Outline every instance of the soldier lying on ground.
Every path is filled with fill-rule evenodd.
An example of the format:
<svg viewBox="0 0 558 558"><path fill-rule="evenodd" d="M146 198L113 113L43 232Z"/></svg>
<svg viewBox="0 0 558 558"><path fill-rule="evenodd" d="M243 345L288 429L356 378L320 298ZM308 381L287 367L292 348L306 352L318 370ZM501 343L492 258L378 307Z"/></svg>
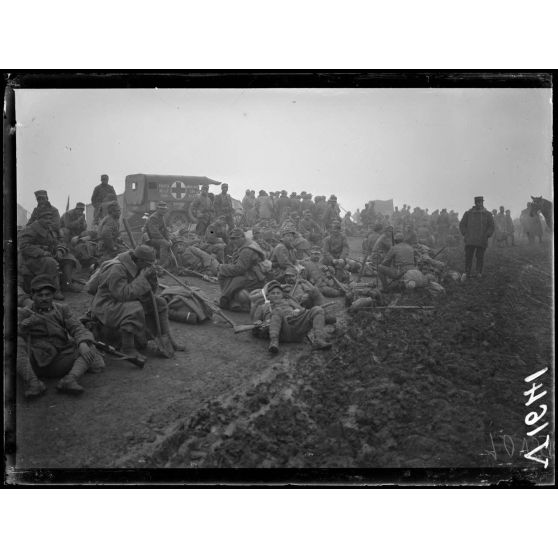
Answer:
<svg viewBox="0 0 558 558"><path fill-rule="evenodd" d="M276 354L279 349L279 342L302 342L307 334L313 329L315 338L313 348L323 350L331 348L331 344L325 341L325 321L324 308L317 306L306 310L292 299L286 297L280 283L272 280L267 286L267 294L270 304L270 317L269 334L270 338L269 353Z"/></svg>
<svg viewBox="0 0 558 558"><path fill-rule="evenodd" d="M181 241L177 241L173 246L179 266L200 273L216 277L219 265L219 262L215 256L203 250L198 246Z"/></svg>
<svg viewBox="0 0 558 558"><path fill-rule="evenodd" d="M36 397L45 392L46 388L38 377L62 377L57 386L57 390L79 395L84 389L77 381L86 371L99 372L104 369L105 363L92 345L94 339L92 333L84 327L78 319L74 317L67 305L53 302L53 296L57 288L49 276L38 276L33 279L31 286L33 303L18 310L18 334L16 367L17 373L24 381L26 397Z"/></svg>
<svg viewBox="0 0 558 558"><path fill-rule="evenodd" d="M172 337L169 325L167 303L162 297L155 295L156 310L153 306L151 292L155 293L158 287L157 274L153 266L155 262L155 253L152 247L141 245L134 250L122 253L112 260L105 262L99 271L96 288L92 287L91 291L96 291L91 306L91 314L106 327L120 332L122 338L121 351L130 355L137 355L135 344L136 337L140 345L146 345L146 331L154 338L156 333L154 311L158 312L162 336L167 338L175 351L185 350Z"/></svg>

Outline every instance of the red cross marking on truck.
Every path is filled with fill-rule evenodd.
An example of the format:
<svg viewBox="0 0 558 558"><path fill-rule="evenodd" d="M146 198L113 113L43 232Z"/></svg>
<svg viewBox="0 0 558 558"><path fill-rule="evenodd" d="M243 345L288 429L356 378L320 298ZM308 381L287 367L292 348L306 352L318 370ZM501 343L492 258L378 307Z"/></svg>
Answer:
<svg viewBox="0 0 558 558"><path fill-rule="evenodd" d="M172 184L171 189L171 195L176 198L179 199L186 195L187 190L185 185L181 181L177 181Z"/></svg>

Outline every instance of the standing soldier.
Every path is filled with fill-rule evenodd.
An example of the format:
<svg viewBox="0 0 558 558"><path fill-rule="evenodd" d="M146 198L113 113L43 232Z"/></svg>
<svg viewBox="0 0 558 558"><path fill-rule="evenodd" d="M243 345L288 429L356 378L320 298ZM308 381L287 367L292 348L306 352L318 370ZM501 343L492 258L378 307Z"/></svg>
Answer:
<svg viewBox="0 0 558 558"><path fill-rule="evenodd" d="M474 206L469 210L465 212L460 222L459 227L461 233L464 237L465 245L465 272L462 276L463 281L471 275L473 256L476 256L476 271L479 278L482 277L484 258L484 254L488 244L488 239L493 235L495 227L493 217L491 213L483 207L484 198L481 195L474 198Z"/></svg>
<svg viewBox="0 0 558 558"><path fill-rule="evenodd" d="M154 247L159 261L159 265L163 267L167 266L169 262L169 252L171 245L169 233L165 223L164 218L168 210L168 206L166 202L160 201L157 205L155 212L149 216L144 226L143 232L145 239L144 244Z"/></svg>
<svg viewBox="0 0 558 558"><path fill-rule="evenodd" d="M93 226L97 226L101 219L101 207L103 203L110 201L116 200L117 196L114 187L108 183L109 177L104 173L101 177L101 183L95 187L92 195L91 202L94 208Z"/></svg>
<svg viewBox="0 0 558 558"><path fill-rule="evenodd" d="M72 238L79 235L87 229L85 218L85 203L78 202L75 208L64 213L61 219L61 232L63 239L68 247Z"/></svg>
<svg viewBox="0 0 558 558"><path fill-rule="evenodd" d="M37 377L62 377L57 386L57 390L79 395L84 389L77 381L86 371L101 372L104 368L105 364L102 358L92 346L94 337L72 313L67 305L53 302L53 297L57 287L49 276L36 276L31 283L31 289L33 302L32 306L21 309L18 314L18 344L16 370L25 383L25 397L35 397L41 395L46 389L43 383Z"/></svg>
<svg viewBox="0 0 558 558"><path fill-rule="evenodd" d="M290 206L290 201L287 194L287 190L282 190L280 195L276 202L276 210L278 223L281 225L287 217L291 211Z"/></svg>
<svg viewBox="0 0 558 558"><path fill-rule="evenodd" d="M118 253L122 252L125 248L124 244L120 236L120 220L121 212L120 207L117 201L112 201L107 207L108 214L104 217L99 226L98 234L99 240L99 250L101 254L100 262L114 258Z"/></svg>
<svg viewBox="0 0 558 558"><path fill-rule="evenodd" d="M339 207L337 203L337 198L335 195L331 195L327 203L327 205L323 219L324 221L324 228L329 229L334 221L339 220L340 216L340 211Z"/></svg>
<svg viewBox="0 0 558 558"><path fill-rule="evenodd" d="M37 207L35 207L26 225L28 225L38 220L41 209L47 208L51 210L52 216L50 227L58 238L61 238L60 225L61 227L61 220L59 211L49 202L47 191L45 190L39 190L34 192L37 202Z"/></svg>
<svg viewBox="0 0 558 558"><path fill-rule="evenodd" d="M505 211L505 220L504 224L506 237L506 246L508 243L508 239L511 240L511 246L515 246L514 229L515 231L513 220L511 217L510 211L509 209Z"/></svg>
<svg viewBox="0 0 558 558"><path fill-rule="evenodd" d="M213 208L214 208L215 216L218 217L223 216L230 230L234 229L233 213L233 209L231 196L228 193L228 184L224 183L221 186L221 193L215 196Z"/></svg>
<svg viewBox="0 0 558 558"><path fill-rule="evenodd" d="M205 233L206 229L210 225L213 211L213 205L211 200L208 196L208 192L209 188L208 185L202 185L200 195L192 202L192 212L197 221L196 228L196 232L201 238Z"/></svg>
<svg viewBox="0 0 558 558"><path fill-rule="evenodd" d="M256 207L258 219L263 220L269 220L273 218L273 211L274 209L272 200L265 190L260 190L258 197L256 201Z"/></svg>

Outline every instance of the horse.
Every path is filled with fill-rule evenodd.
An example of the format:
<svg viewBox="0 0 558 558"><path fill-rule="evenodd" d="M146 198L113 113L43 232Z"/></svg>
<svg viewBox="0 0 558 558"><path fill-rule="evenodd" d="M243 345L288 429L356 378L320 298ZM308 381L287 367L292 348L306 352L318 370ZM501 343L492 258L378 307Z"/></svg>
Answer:
<svg viewBox="0 0 558 558"><path fill-rule="evenodd" d="M531 208L531 216L533 216L540 211L543 215L545 219L547 227L552 231L553 229L553 203L548 200L543 198L542 196L536 197L531 196L532 201Z"/></svg>

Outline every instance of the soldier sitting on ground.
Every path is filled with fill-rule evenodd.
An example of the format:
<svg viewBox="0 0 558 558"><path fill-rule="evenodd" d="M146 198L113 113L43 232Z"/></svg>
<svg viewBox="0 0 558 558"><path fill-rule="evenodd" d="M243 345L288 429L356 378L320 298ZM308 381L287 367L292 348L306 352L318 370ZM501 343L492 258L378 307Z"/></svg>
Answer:
<svg viewBox="0 0 558 558"><path fill-rule="evenodd" d="M286 270L294 267L297 263L296 251L293 245L295 234L295 230L287 228L282 231L281 240L274 248L271 257L273 275L276 280L283 282Z"/></svg>
<svg viewBox="0 0 558 558"><path fill-rule="evenodd" d="M18 334L16 367L17 373L24 381L26 397L36 397L45 392L46 388L38 377L62 377L57 385L57 390L74 394L83 393L83 388L77 381L86 371L101 372L105 366L103 359L92 345L93 336L72 313L67 305L53 302L53 297L57 287L49 276L36 276L31 283L32 305L27 305L18 311Z"/></svg>
<svg viewBox="0 0 558 558"><path fill-rule="evenodd" d="M39 190L34 193L37 201L37 205L33 210L30 217L27 222L28 226L39 219L39 214L45 209L50 209L52 213L52 217L51 228L57 239L61 240L62 238L60 229L61 225L61 220L59 210L51 204L48 198L48 194L46 190Z"/></svg>
<svg viewBox="0 0 558 558"><path fill-rule="evenodd" d="M116 255L125 251L126 247L120 236L120 222L121 210L117 201L112 201L107 207L108 214L103 218L98 229L100 262L114 258Z"/></svg>
<svg viewBox="0 0 558 558"><path fill-rule="evenodd" d="M383 291L388 287L387 278L391 278L392 282L402 277L409 269L416 269L414 252L413 247L405 242L403 233L397 232L394 237L395 244L388 252L381 263L378 267L378 275Z"/></svg>
<svg viewBox="0 0 558 558"><path fill-rule="evenodd" d="M155 293L158 287L157 274L153 265L155 261L155 253L152 247L141 245L135 249L120 254L110 261L106 262L100 269L96 287L92 289L95 294L91 306L91 314L106 327L120 332L122 338L121 351L135 357L137 353L134 342L138 340L140 345L145 345L147 341L145 337L147 330L154 338L156 333L154 311L158 313L162 336L168 339L174 350L185 350L182 346L175 341L170 331L167 303L162 297L155 295L156 308L154 308L151 293Z"/></svg>
<svg viewBox="0 0 558 558"><path fill-rule="evenodd" d="M321 253L320 249L313 249L309 258L302 260L301 264L304 268L303 277L315 286L323 296L330 298L338 297L342 295L342 291L338 287L328 272L328 267L320 263Z"/></svg>
<svg viewBox="0 0 558 558"><path fill-rule="evenodd" d="M237 294L245 290L247 295L252 290L260 287L264 284L266 277L261 265L266 259L265 254L256 242L248 240L241 229L234 229L231 233L231 244L234 250L231 264L220 264L218 272L218 277L221 288L221 296L219 302L219 306L224 309L230 309ZM249 299L243 299L239 301L241 310L249 311Z"/></svg>
<svg viewBox="0 0 558 558"><path fill-rule="evenodd" d="M40 209L37 216L38 220L25 227L21 232L19 242L21 261L21 272L23 276L34 277L40 275L48 275L56 289L55 300L64 300L61 289L80 292L80 288L74 285L72 277L77 265L77 260L59 240L52 228L53 213L51 209L45 206ZM62 269L63 279L60 283L59 270Z"/></svg>
<svg viewBox="0 0 558 558"><path fill-rule="evenodd" d="M168 206L166 202L161 201L157 204L157 208L154 213L150 215L145 223L143 230L143 243L154 248L161 267L166 267L169 263L169 251L171 247L169 232L166 226L164 219L168 211Z"/></svg>
<svg viewBox="0 0 558 558"><path fill-rule="evenodd" d="M64 213L61 219L61 231L62 237L67 246L70 246L71 237L77 236L87 229L87 226L85 218L85 203L78 202L75 208Z"/></svg>

